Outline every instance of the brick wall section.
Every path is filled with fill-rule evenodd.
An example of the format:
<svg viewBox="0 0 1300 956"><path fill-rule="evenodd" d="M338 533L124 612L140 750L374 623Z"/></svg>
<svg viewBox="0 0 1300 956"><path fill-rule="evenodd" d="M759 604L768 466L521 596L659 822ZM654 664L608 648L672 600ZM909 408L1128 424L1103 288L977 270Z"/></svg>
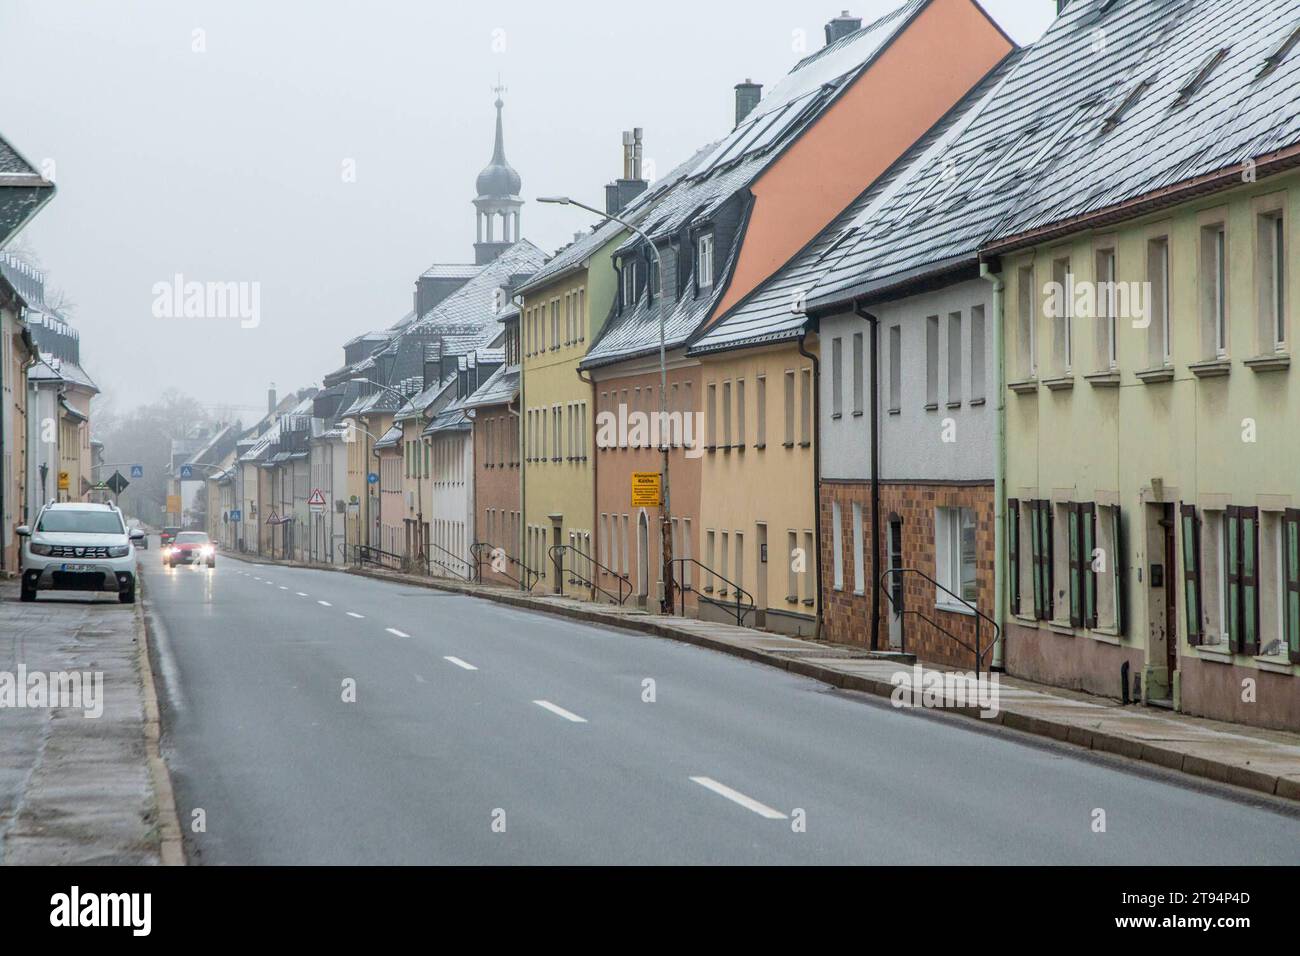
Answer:
<svg viewBox="0 0 1300 956"><path fill-rule="evenodd" d="M822 581L825 638L831 641L865 646L870 642L871 582L877 571L871 568L870 482L823 482L820 490ZM916 568L937 579L935 560L935 509L941 507L970 508L976 515L977 606L991 617L994 589L994 529L993 488L992 484L883 483L880 490L881 561L888 567L889 520L893 514L902 518L902 566ZM903 647L923 661L974 669L974 654L910 612L903 618ZM935 609L935 588L918 575L905 575L905 609L920 612L973 648L975 644L975 618L971 615ZM854 594L856 567L854 550L853 503L861 504L863 529L864 595ZM833 502L840 502L844 590L834 589L833 536ZM880 649L889 648L889 603L882 593ZM980 622L981 648L990 643L992 629L986 620ZM986 667L992 656L986 653L984 660Z"/></svg>

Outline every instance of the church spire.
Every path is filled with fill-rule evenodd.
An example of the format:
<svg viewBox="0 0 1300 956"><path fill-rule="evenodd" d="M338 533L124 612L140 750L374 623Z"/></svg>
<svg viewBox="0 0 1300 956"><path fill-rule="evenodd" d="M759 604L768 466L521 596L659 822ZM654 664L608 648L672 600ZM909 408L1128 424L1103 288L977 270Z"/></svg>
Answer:
<svg viewBox="0 0 1300 956"><path fill-rule="evenodd" d="M521 181L519 175L506 160L504 150L502 94L507 90L499 80L492 89L496 96L494 103L496 111L495 137L492 158L476 178L477 239L475 246L477 263L482 264L490 261L519 239Z"/></svg>

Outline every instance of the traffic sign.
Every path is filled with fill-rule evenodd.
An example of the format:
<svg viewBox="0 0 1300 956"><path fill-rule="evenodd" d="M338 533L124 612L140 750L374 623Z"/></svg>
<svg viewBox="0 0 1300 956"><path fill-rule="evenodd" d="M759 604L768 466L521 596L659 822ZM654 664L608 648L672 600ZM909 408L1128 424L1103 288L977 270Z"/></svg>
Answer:
<svg viewBox="0 0 1300 956"><path fill-rule="evenodd" d="M265 523L269 525L281 523L279 517L276 511L273 509L268 516Z"/></svg>
<svg viewBox="0 0 1300 956"><path fill-rule="evenodd" d="M631 477L631 507L657 507L661 504L660 477L659 472L634 472Z"/></svg>
<svg viewBox="0 0 1300 956"><path fill-rule="evenodd" d="M372 472L367 474L367 480L369 484L376 484L379 480L379 474Z"/></svg>
<svg viewBox="0 0 1300 956"><path fill-rule="evenodd" d="M193 476L193 469L191 465L187 464L181 466L180 471L180 480L190 480Z"/></svg>
<svg viewBox="0 0 1300 956"><path fill-rule="evenodd" d="M242 511L239 509L231 509L229 512L229 520L232 522L240 522L242 519Z"/></svg>
<svg viewBox="0 0 1300 956"><path fill-rule="evenodd" d="M323 492L319 489L314 489L311 494L308 500L308 505L319 506L324 506L326 502Z"/></svg>
<svg viewBox="0 0 1300 956"><path fill-rule="evenodd" d="M68 471L58 471L58 489L62 491L66 491L70 489L70 476Z"/></svg>
<svg viewBox="0 0 1300 956"><path fill-rule="evenodd" d="M105 484L115 495L119 495L129 486L130 482L121 475L120 471L115 471Z"/></svg>
<svg viewBox="0 0 1300 956"><path fill-rule="evenodd" d="M144 470L142 465L137 464L130 466L130 479L141 479L144 475Z"/></svg>

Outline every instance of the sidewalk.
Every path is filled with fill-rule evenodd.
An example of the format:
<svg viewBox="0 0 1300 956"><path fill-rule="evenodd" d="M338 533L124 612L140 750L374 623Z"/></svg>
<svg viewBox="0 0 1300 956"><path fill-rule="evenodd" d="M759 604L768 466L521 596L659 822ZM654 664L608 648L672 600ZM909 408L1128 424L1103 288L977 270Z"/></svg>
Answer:
<svg viewBox="0 0 1300 956"><path fill-rule="evenodd" d="M1025 732L1154 764L1164 768L1300 802L1300 735L1261 729L1161 711L1020 680L999 674L998 713L991 717L980 717L978 707L965 706L967 686L959 680L944 693L944 709ZM551 595L525 594L512 589L378 570L359 571L335 565L333 569L414 585L451 591L591 623L633 630L700 646L810 677L840 688L891 698L899 684L910 689L915 676L952 671L926 666L914 673L910 663L873 656L860 648L818 643L733 625L658 615L634 608L594 603Z"/></svg>
<svg viewBox="0 0 1300 956"><path fill-rule="evenodd" d="M167 772L158 751L158 717L147 653L141 604L121 605L114 594L96 598L77 593L20 604L17 581L0 581L0 680L14 680L21 666L30 675L63 672L102 673L102 715L89 717L83 707L15 706L0 703L0 863L11 865L94 864L152 864L181 862L180 839Z"/></svg>

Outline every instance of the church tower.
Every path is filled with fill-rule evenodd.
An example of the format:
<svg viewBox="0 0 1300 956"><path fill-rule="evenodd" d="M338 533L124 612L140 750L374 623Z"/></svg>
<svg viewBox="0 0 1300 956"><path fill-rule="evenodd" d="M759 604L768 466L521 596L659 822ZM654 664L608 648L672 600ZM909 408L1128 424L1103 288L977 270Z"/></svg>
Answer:
<svg viewBox="0 0 1300 956"><path fill-rule="evenodd" d="M506 90L498 83L495 91L496 124L494 150L490 163L478 174L476 182L477 197L473 201L476 208L477 238L475 245L475 261L478 266L492 261L520 238L520 210L523 203L519 196L521 181L519 175L507 162L504 154L502 112L503 102L500 95Z"/></svg>

